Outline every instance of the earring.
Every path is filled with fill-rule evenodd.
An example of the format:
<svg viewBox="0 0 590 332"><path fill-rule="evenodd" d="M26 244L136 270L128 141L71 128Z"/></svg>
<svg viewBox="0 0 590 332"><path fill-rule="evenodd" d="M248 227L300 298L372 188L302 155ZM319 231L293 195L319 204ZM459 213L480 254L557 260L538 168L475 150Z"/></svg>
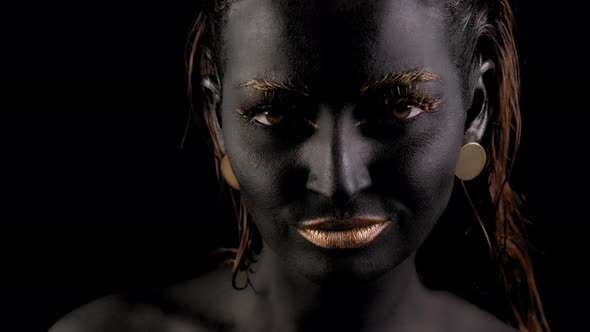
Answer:
<svg viewBox="0 0 590 332"><path fill-rule="evenodd" d="M237 190L239 190L239 185L236 178L233 170L229 162L227 155L224 155L221 161L221 171L222 175L227 183L233 188Z"/></svg>
<svg viewBox="0 0 590 332"><path fill-rule="evenodd" d="M456 176L460 179L466 181L472 180L480 174L484 167L487 159L485 150L479 143L471 142L462 146L460 150L455 172Z"/></svg>

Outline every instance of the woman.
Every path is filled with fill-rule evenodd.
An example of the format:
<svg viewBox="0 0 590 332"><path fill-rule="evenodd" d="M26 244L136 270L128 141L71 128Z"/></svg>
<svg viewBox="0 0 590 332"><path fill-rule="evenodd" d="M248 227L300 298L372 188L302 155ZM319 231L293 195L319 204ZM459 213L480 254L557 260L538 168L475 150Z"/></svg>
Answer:
<svg viewBox="0 0 590 332"><path fill-rule="evenodd" d="M467 0L427 1L421 0L335 1L208 0L197 18L189 60L189 82L200 84L196 98L203 106L199 111L210 132L217 164L233 195L239 222L240 241L231 268L222 268L190 282L141 295L113 295L76 310L54 326L52 331L308 331L331 330L360 331L527 331L548 331L521 229L519 203L508 182L520 135L517 61L511 26L513 17L506 0ZM479 223L479 232L463 230ZM458 238L472 247L456 245Z"/></svg>

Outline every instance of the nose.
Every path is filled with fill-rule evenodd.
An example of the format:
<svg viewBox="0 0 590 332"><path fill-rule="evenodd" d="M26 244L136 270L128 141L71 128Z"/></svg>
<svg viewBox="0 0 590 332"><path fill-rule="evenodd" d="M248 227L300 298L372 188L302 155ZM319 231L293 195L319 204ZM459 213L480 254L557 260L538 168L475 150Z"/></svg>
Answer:
<svg viewBox="0 0 590 332"><path fill-rule="evenodd" d="M318 130L312 138L308 147L310 154L310 169L306 187L310 190L328 198L337 206L344 207L361 191L371 186L371 180L367 164L366 152L363 148L362 134L355 123L352 107L342 109L336 113L329 107L321 104L318 115Z"/></svg>

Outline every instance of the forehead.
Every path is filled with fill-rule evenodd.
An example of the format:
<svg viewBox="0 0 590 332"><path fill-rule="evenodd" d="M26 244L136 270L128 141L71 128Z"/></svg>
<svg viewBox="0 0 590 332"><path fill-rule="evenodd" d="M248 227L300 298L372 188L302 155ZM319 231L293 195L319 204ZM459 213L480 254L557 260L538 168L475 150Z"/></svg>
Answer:
<svg viewBox="0 0 590 332"><path fill-rule="evenodd" d="M285 0L241 0L230 7L223 35L222 51L225 67L225 79L231 80L230 85L257 78L298 81L304 82L311 87L337 87L341 91L370 77L417 68L443 74L451 68L446 12L443 1L395 0L382 0L372 1L350 0L295 1Z"/></svg>

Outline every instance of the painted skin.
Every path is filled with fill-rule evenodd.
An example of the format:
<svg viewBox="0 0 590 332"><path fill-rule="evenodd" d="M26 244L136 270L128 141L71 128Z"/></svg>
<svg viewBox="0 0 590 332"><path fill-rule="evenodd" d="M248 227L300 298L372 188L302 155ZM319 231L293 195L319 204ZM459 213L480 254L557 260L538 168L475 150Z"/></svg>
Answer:
<svg viewBox="0 0 590 332"><path fill-rule="evenodd" d="M230 13L225 33L222 117L222 130L228 156L241 188L241 194L265 243L294 270L316 281L334 278L371 279L393 268L419 247L445 208L451 195L458 152L463 142L466 110L464 106L462 78L454 61L450 56L448 29L440 4L427 6L415 1L382 1L352 8L341 0L333 3L303 1L291 6L269 1L243 1L236 4ZM389 224L370 245L360 250L325 250L310 243L297 232L297 225L309 219L324 217L346 218L367 216L388 219ZM383 92L364 101L359 94L363 86L369 80L412 70L434 73L440 79L413 84L415 89L425 96L442 101L433 111L414 110L415 116L405 120L397 119L390 108L374 105L383 102ZM257 103L265 94L243 84L253 79L290 82L309 91L309 98L300 98L277 92L274 98L286 100L276 102L275 108L294 113L284 126L264 127L262 115L250 122L237 112ZM318 127L308 126L297 118L306 116ZM293 110L288 105L302 105Z"/></svg>
<svg viewBox="0 0 590 332"><path fill-rule="evenodd" d="M471 103L478 89L486 92L480 76L491 66L482 64L479 75L463 75L450 45L461 45L453 40L442 1L388 0L370 2L350 1L300 1L242 0L232 6L224 27L221 54L222 92L220 141L223 140L243 197L265 244L251 279L253 287L239 292L231 288L231 273L227 269L214 272L196 280L155 292L153 297L111 296L77 310L55 326L51 332L115 330L136 331L309 331L332 330L355 331L515 331L492 316L450 293L430 290L423 286L415 270L414 255L449 202L454 182L454 171L459 149L471 133L482 133L487 121L468 121L467 112L486 112L486 105ZM349 248L324 248L305 238L299 230L302 223L317 218L331 218L336 222L354 218L381 218L388 223L371 241ZM361 89L368 81L412 71L430 73L435 79L414 82L403 94L391 89L364 96ZM287 86L291 92L259 91L265 86Z"/></svg>

